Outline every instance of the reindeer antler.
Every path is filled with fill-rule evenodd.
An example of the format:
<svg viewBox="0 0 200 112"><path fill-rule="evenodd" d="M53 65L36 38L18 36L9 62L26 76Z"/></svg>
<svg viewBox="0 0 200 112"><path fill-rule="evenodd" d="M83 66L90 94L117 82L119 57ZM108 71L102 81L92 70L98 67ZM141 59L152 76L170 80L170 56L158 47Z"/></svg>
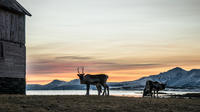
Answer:
<svg viewBox="0 0 200 112"><path fill-rule="evenodd" d="M79 66L77 69L77 70L80 75L79 68Z"/></svg>
<svg viewBox="0 0 200 112"><path fill-rule="evenodd" d="M84 75L84 65L82 68L82 72Z"/></svg>

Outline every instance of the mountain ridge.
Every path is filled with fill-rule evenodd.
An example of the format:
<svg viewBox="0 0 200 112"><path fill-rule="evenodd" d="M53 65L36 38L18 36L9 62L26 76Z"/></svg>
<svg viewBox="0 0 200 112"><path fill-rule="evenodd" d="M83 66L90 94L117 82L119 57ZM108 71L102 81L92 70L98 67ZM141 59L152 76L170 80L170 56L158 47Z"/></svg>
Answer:
<svg viewBox="0 0 200 112"><path fill-rule="evenodd" d="M108 82L108 86L109 85L111 89L129 89L142 88L144 87L147 80L158 81L158 82L167 84L167 87L170 88L200 88L200 69L193 69L189 71L187 71L179 67L177 67L164 72L162 72L156 75L152 75L144 77L142 77L136 80L131 81L117 82ZM81 90L85 89L85 85L81 85L79 79L75 79L67 82L65 81L57 80L57 79L45 85L32 84L27 85L27 90ZM92 85L92 89L95 89L94 85L93 87Z"/></svg>

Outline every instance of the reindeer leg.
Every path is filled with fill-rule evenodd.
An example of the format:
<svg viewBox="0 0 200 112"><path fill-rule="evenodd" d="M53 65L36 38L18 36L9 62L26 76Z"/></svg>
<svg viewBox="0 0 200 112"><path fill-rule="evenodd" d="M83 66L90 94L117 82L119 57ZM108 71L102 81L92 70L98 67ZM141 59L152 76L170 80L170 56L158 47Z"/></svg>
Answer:
<svg viewBox="0 0 200 112"><path fill-rule="evenodd" d="M144 96L145 88L143 91L143 98Z"/></svg>
<svg viewBox="0 0 200 112"><path fill-rule="evenodd" d="M106 93L106 89L103 85L103 89L104 88L102 96L104 96Z"/></svg>
<svg viewBox="0 0 200 112"><path fill-rule="evenodd" d="M102 92L102 88L100 84L99 86L100 92L100 96Z"/></svg>
<svg viewBox="0 0 200 112"><path fill-rule="evenodd" d="M98 97L99 95L99 88L97 84L96 86L98 93Z"/></svg>
<svg viewBox="0 0 200 112"><path fill-rule="evenodd" d="M101 96L102 91L102 87L100 83L99 86L99 90Z"/></svg>
<svg viewBox="0 0 200 112"><path fill-rule="evenodd" d="M109 87L106 83L102 85L104 85L104 94L108 96L109 96ZM107 92L106 93L106 91L107 91Z"/></svg>
<svg viewBox="0 0 200 112"><path fill-rule="evenodd" d="M143 97L146 96L146 88L144 88L143 93Z"/></svg>
<svg viewBox="0 0 200 112"><path fill-rule="evenodd" d="M101 92L100 91L100 87L98 87L98 96L100 96Z"/></svg>
<svg viewBox="0 0 200 112"><path fill-rule="evenodd" d="M107 93L108 91L107 96L109 96L109 87L106 83L107 87Z"/></svg>
<svg viewBox="0 0 200 112"><path fill-rule="evenodd" d="M90 84L87 84L87 91L86 95L89 95Z"/></svg>
<svg viewBox="0 0 200 112"><path fill-rule="evenodd" d="M102 96L104 96L105 92L103 90Z"/></svg>
<svg viewBox="0 0 200 112"><path fill-rule="evenodd" d="M98 95L99 97L102 91L101 89L102 89L100 84L97 84L96 87L98 91Z"/></svg>
<svg viewBox="0 0 200 112"><path fill-rule="evenodd" d="M153 90L153 95L155 99L155 90Z"/></svg>
<svg viewBox="0 0 200 112"><path fill-rule="evenodd" d="M158 90L156 91L157 95L157 99L158 97Z"/></svg>
<svg viewBox="0 0 200 112"><path fill-rule="evenodd" d="M104 96L105 92L103 90L102 96ZM104 89L104 86L101 82L101 86L103 86ZM102 88L101 87L101 92L102 92Z"/></svg>
<svg viewBox="0 0 200 112"><path fill-rule="evenodd" d="M106 87L103 83L103 86L104 90L102 96L106 95Z"/></svg>
<svg viewBox="0 0 200 112"><path fill-rule="evenodd" d="M149 92L152 99L153 92L152 94L152 90L153 91L150 87Z"/></svg>

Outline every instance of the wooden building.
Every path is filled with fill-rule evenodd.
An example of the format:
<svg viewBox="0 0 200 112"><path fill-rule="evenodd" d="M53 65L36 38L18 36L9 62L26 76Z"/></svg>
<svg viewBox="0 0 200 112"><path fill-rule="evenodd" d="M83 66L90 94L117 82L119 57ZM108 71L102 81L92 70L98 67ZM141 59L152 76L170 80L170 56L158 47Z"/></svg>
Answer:
<svg viewBox="0 0 200 112"><path fill-rule="evenodd" d="M31 14L25 9L15 0L0 0L0 94L25 94L26 86L26 56L25 35L25 17L26 15L31 16Z"/></svg>

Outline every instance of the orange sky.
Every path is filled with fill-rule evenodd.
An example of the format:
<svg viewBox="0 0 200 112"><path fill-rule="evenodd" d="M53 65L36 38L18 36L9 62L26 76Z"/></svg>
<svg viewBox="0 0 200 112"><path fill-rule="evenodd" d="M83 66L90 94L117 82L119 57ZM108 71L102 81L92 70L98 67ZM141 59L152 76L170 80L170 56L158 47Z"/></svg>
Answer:
<svg viewBox="0 0 200 112"><path fill-rule="evenodd" d="M165 72L173 68L171 67L159 67L157 68L152 68L146 69L140 68L133 70L120 70L105 72L100 72L103 73L107 73L105 74L109 75L109 82L115 82L128 81L132 81L140 78L146 76L159 74L161 72ZM76 74L77 74L75 70L74 73L60 73L50 74L52 73L46 74L39 74L27 75L27 83L30 84L46 84L52 81L53 80L57 79L67 81L73 80L78 78ZM183 68L186 70L190 70L194 68L199 68L199 64L198 66L182 67ZM91 71L91 74L98 74L94 72L92 73Z"/></svg>
<svg viewBox="0 0 200 112"><path fill-rule="evenodd" d="M56 79L68 81L78 77L76 75L77 73L76 68L79 66L85 66L87 73L105 73L109 75L109 81L128 81L137 79L144 76L153 75L163 72L178 66L188 70L195 68L200 68L200 37L200 14L200 2L196 0L125 0L95 0L59 0L59 3L55 0L17 0L34 16L26 18L26 35L27 57L27 84L33 83L44 84Z"/></svg>

